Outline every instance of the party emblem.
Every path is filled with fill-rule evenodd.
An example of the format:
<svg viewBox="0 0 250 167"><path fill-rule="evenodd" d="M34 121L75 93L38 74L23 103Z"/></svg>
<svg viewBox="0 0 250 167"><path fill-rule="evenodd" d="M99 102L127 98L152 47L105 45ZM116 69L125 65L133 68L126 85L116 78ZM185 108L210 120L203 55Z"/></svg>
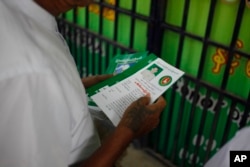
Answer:
<svg viewBox="0 0 250 167"><path fill-rule="evenodd" d="M164 76L159 80L159 84L162 86L165 86L170 84L172 80L171 76Z"/></svg>

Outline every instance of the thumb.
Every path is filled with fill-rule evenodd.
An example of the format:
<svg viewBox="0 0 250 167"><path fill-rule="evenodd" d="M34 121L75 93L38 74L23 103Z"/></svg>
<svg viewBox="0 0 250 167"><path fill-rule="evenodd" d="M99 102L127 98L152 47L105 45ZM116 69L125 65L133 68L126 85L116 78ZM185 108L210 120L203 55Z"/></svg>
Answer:
<svg viewBox="0 0 250 167"><path fill-rule="evenodd" d="M143 97L142 97L137 100L140 105L148 105L150 102L150 97L151 96L147 95Z"/></svg>

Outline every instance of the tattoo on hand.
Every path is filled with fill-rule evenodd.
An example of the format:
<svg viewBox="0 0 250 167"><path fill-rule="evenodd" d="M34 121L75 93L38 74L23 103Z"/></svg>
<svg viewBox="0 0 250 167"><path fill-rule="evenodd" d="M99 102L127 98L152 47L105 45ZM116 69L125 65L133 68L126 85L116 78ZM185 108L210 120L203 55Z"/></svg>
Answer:
<svg viewBox="0 0 250 167"><path fill-rule="evenodd" d="M140 125L144 119L148 116L153 114L155 112L149 109L143 104L142 104L140 100L138 101L137 101L135 105L132 106L132 107L127 114L126 120L124 120L124 122L128 128L130 128L133 132L137 132L139 130L140 126Z"/></svg>

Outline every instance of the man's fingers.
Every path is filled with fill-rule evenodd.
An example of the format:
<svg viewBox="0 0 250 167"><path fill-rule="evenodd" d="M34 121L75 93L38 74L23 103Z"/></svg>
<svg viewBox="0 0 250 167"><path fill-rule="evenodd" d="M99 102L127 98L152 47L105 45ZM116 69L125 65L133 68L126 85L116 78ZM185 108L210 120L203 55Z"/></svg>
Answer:
<svg viewBox="0 0 250 167"><path fill-rule="evenodd" d="M161 95L157 100L156 102L151 105L150 104L150 109L153 110L158 111L162 111L166 106L166 101Z"/></svg>
<svg viewBox="0 0 250 167"><path fill-rule="evenodd" d="M142 97L137 100L137 102L141 105L148 105L150 102L150 96L147 95L147 96Z"/></svg>
<svg viewBox="0 0 250 167"><path fill-rule="evenodd" d="M166 101L161 95L157 100L155 104L159 104L158 105L163 107L161 108L165 108L166 104Z"/></svg>
<svg viewBox="0 0 250 167"><path fill-rule="evenodd" d="M105 74L101 75L96 75L95 78L96 76L95 80L99 82L103 81L109 78L113 77L113 74Z"/></svg>
<svg viewBox="0 0 250 167"><path fill-rule="evenodd" d="M85 87L87 88L92 86L107 79L112 77L114 75L110 74L103 74L105 75L100 75L92 76L84 78L82 78L82 82Z"/></svg>

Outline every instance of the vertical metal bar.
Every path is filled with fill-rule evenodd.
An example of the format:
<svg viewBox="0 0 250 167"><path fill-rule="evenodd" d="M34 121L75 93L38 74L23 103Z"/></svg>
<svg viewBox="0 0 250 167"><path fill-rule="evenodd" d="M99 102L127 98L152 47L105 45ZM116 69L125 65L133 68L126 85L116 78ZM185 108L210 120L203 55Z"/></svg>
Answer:
<svg viewBox="0 0 250 167"><path fill-rule="evenodd" d="M233 98L230 106L229 114L228 115L226 124L224 133L222 139L222 143L221 141L220 147L228 140L228 136L232 123L232 118L234 111L236 107L236 101L234 101Z"/></svg>
<svg viewBox="0 0 250 167"><path fill-rule="evenodd" d="M76 24L77 24L77 19L78 15L77 12L78 8L77 7L73 9L73 23Z"/></svg>
<svg viewBox="0 0 250 167"><path fill-rule="evenodd" d="M105 53L104 53L102 48L103 44L104 43L102 39L99 39L98 53L99 55L98 54L99 67L97 73L99 74L103 74L103 73L105 70L104 66L105 62L102 60L107 57L103 57L105 56Z"/></svg>
<svg viewBox="0 0 250 167"><path fill-rule="evenodd" d="M156 55L160 55L162 45L163 35L163 29L161 25L165 18L166 4L167 0L151 0L151 6L150 15L148 23L148 32L147 37L148 35L147 44L147 50L156 54Z"/></svg>
<svg viewBox="0 0 250 167"><path fill-rule="evenodd" d="M114 27L114 33L113 40L116 41L117 41L118 37L118 28L119 16L118 7L119 9L120 0L116 0L115 7L114 11L115 9L115 14ZM113 54L116 54L117 51L116 47L113 47Z"/></svg>
<svg viewBox="0 0 250 167"><path fill-rule="evenodd" d="M188 119L189 120L188 122L187 129L192 129L193 127L193 121L196 109L196 105L199 98L199 91L200 87L196 85L193 95L193 97L191 109ZM186 162L185 159L187 152L187 150L189 146L190 139L190 135L187 130L186 132L185 139L184 147L183 150L184 150L182 158L183 158L182 165L180 166L185 166Z"/></svg>
<svg viewBox="0 0 250 167"><path fill-rule="evenodd" d="M66 13L62 13L61 16L63 19L66 19Z"/></svg>
<svg viewBox="0 0 250 167"><path fill-rule="evenodd" d="M108 67L109 63L110 47L110 46L106 41L105 46L105 53L106 57L105 62L105 69Z"/></svg>
<svg viewBox="0 0 250 167"><path fill-rule="evenodd" d="M147 36L148 36L147 40L148 38L147 43L147 49L149 52L153 52L153 48L154 42L153 44L154 38L154 23L153 23L156 7L156 5L155 4L157 0L151 0L151 4L149 20L148 25L148 29Z"/></svg>
<svg viewBox="0 0 250 167"><path fill-rule="evenodd" d="M75 31L76 36L75 41L76 41L75 48L76 54L75 52L76 56L76 64L79 75L80 76L81 76L81 72L80 59L81 56L80 51L81 47L80 38L80 30L79 28L75 28L76 33Z"/></svg>
<svg viewBox="0 0 250 167"><path fill-rule="evenodd" d="M90 62L89 62L91 65L91 75L95 75L95 37L94 39L93 35L91 35L90 40L90 52L91 56L90 57Z"/></svg>
<svg viewBox="0 0 250 167"><path fill-rule="evenodd" d="M234 30L231 41L229 49L229 52L226 67L223 77L222 83L221 85L221 89L225 90L228 81L230 68L231 68L231 64L233 59L234 53L235 48L238 37L238 35L240 30L241 22L243 17L245 6L245 2L241 0L239 6L236 20L234 28Z"/></svg>
<svg viewBox="0 0 250 167"><path fill-rule="evenodd" d="M135 19L136 5L137 5L136 0L132 0L132 4L131 15L131 20L130 35L129 48L133 49L131 48L133 48L134 41L134 37L135 31L134 33L135 29L135 21L136 17Z"/></svg>
<svg viewBox="0 0 250 167"><path fill-rule="evenodd" d="M182 88L182 91L181 91L183 94L181 98L181 100L178 111L179 112L178 116L179 114L178 120L176 122L176 126L175 124L176 129L175 130L175 134L173 148L171 157L171 161L173 162L178 154L177 152L180 132L181 130L181 121L183 118L185 107L186 96L188 93L188 87L189 81L186 79L184 79L184 84ZM185 151L184 149L183 156L180 158L185 159L186 155Z"/></svg>
<svg viewBox="0 0 250 167"><path fill-rule="evenodd" d="M171 93L171 99L170 97L168 104L169 104L168 108L169 106L169 111L170 111L168 115L167 125L166 125L167 127L165 128L169 130L166 133L165 137L165 141L164 146L163 145L164 150L168 150L169 145L168 147L168 145L170 133L168 132L170 132L172 119L173 113L172 111L174 111L174 102L176 98L176 91L175 93L176 87L175 89L176 85L175 83L173 86L173 89ZM175 154L176 153L172 153L171 160L172 160Z"/></svg>
<svg viewBox="0 0 250 167"><path fill-rule="evenodd" d="M85 49L86 61L86 76L89 76L90 70L90 63L89 65L90 59L90 48L89 44L90 42L89 41L90 37L88 36L90 36L87 32L86 34L86 43L85 47L86 45Z"/></svg>
<svg viewBox="0 0 250 167"><path fill-rule="evenodd" d="M92 53L93 59L93 66L92 64L94 74L97 75L95 74L100 74L101 72L101 54L100 50L101 52L100 45L100 39L99 39L95 37L93 44L94 44L93 49L93 55ZM103 34L103 16L104 18L103 13L103 0L100 0L99 4L100 12L99 19L98 34L101 35Z"/></svg>
<svg viewBox="0 0 250 167"><path fill-rule="evenodd" d="M93 57L93 63L92 61L93 65L92 63L93 74L95 75L99 74L99 71L101 67L100 58L99 48L100 44L100 39L97 38L93 36L93 47L92 45L93 51L92 55Z"/></svg>
<svg viewBox="0 0 250 167"><path fill-rule="evenodd" d="M102 70L102 65L103 67L102 63L103 65L102 58L102 39L100 39L96 38L96 44L95 55L96 59L95 64L96 65L99 67L95 67L96 71L96 74L101 74Z"/></svg>
<svg viewBox="0 0 250 167"><path fill-rule="evenodd" d="M89 6L87 6L85 12L86 28L87 29L89 29Z"/></svg>
<svg viewBox="0 0 250 167"><path fill-rule="evenodd" d="M183 32L186 30L187 21L189 9L190 4L190 0L186 0L185 2L183 15L181 29L181 35L179 43L178 52L177 51L176 67L179 68L180 66L181 61L183 46L184 46L184 42L185 36ZM184 149L182 157L181 167L184 163L184 161L187 153L185 149Z"/></svg>
<svg viewBox="0 0 250 167"><path fill-rule="evenodd" d="M102 65L101 61L100 61L102 56L101 53L102 55L101 50L101 42L100 38L97 42L98 47L97 45L96 47L98 48L95 48L99 51L95 53L97 54L94 54L95 58L96 56L96 61L94 62L95 64L95 74L101 74L102 68L101 69ZM103 12L103 4L102 6L103 0L100 0L100 11L99 24L99 28L98 32L100 36L101 35L103 34L103 17L104 19ZM97 41L97 38L96 39Z"/></svg>
<svg viewBox="0 0 250 167"><path fill-rule="evenodd" d="M199 66L197 78L200 79L202 75L205 62L206 55L208 46L208 41L207 41L209 37L211 32L212 26L214 15L214 14L216 3L217 0L212 0L210 5L208 18L207 23L204 39L204 42L201 55L201 60Z"/></svg>
<svg viewBox="0 0 250 167"><path fill-rule="evenodd" d="M83 76L86 77L87 77L88 71L87 72L88 68L87 70L88 66L87 68L88 64L87 66L88 62L88 58L87 51L88 53L87 37L87 33L84 31L82 31L82 43L83 55L82 53L83 57Z"/></svg>
<svg viewBox="0 0 250 167"><path fill-rule="evenodd" d="M209 142L208 140L207 148L205 156L204 163L209 159L211 151L212 146L212 142L214 138L215 132L216 131L219 118L220 114L221 105L223 101L224 97L221 93L218 98L218 100L214 110L215 110L214 116L212 124L210 131Z"/></svg>
<svg viewBox="0 0 250 167"><path fill-rule="evenodd" d="M77 56L77 29L73 27L70 29L73 31L72 36L73 34L72 38L73 36L72 42L73 40L72 45L72 51L71 51L74 58L76 65L78 63Z"/></svg>
<svg viewBox="0 0 250 167"><path fill-rule="evenodd" d="M83 55L84 57L83 52L83 38L82 34L83 30L81 29L79 29L77 37L78 37L79 41L79 48L80 46L79 51L79 63L78 61L79 65L79 70L80 76L82 79L83 75Z"/></svg>
<svg viewBox="0 0 250 167"><path fill-rule="evenodd" d="M205 123L204 125L204 123L206 119L207 114L208 112L209 104L208 102L211 96L211 90L207 90L206 94L204 107L202 111L202 115L201 117L200 124L197 135L197 139L195 144L194 157L192 160L192 166L193 166L197 165L195 164L196 162L197 156L201 142L202 133L203 133Z"/></svg>
<svg viewBox="0 0 250 167"><path fill-rule="evenodd" d="M71 33L71 52L76 64L77 64L77 53L76 49L77 47L77 36L76 31L77 31L75 27L71 26L71 31L70 29ZM73 22L75 25L77 18L77 8L74 8L73 11Z"/></svg>
<svg viewBox="0 0 250 167"><path fill-rule="evenodd" d="M155 28L156 28L155 32L156 32L155 36L155 40L153 41L154 45L154 51L157 55L161 55L160 54L162 50L163 38L164 32L164 28L162 27L162 23L166 22L165 21L166 13L167 1L169 0L159 0L158 7L155 9L160 10L157 13L156 19L157 17L158 19L158 23Z"/></svg>
<svg viewBox="0 0 250 167"><path fill-rule="evenodd" d="M59 20L59 29L60 33L64 36L65 39L66 37L66 27L65 29L66 25L67 24L64 24L62 20Z"/></svg>
<svg viewBox="0 0 250 167"><path fill-rule="evenodd" d="M184 32L186 29L188 14L190 2L190 0L186 0L185 2L183 15L181 28L181 32L180 36L181 35L179 43L179 45L177 54L176 65L175 65L178 69L180 66L181 61L183 46L184 46L184 42L185 36Z"/></svg>
<svg viewBox="0 0 250 167"><path fill-rule="evenodd" d="M103 16L104 18L103 13L103 7L102 3L103 5L103 0L100 0L100 5L99 3L100 8L100 12L99 23L99 28L98 32L101 36L103 33Z"/></svg>
<svg viewBox="0 0 250 167"><path fill-rule="evenodd" d="M86 67L85 65L86 72L86 76L88 76L90 72L89 67L89 61L90 57L89 53L90 51L89 47L90 49L89 44L89 33L86 32L85 35L85 54L86 60L85 58L86 62ZM89 27L89 8L87 5L85 12L86 28L87 30Z"/></svg>

